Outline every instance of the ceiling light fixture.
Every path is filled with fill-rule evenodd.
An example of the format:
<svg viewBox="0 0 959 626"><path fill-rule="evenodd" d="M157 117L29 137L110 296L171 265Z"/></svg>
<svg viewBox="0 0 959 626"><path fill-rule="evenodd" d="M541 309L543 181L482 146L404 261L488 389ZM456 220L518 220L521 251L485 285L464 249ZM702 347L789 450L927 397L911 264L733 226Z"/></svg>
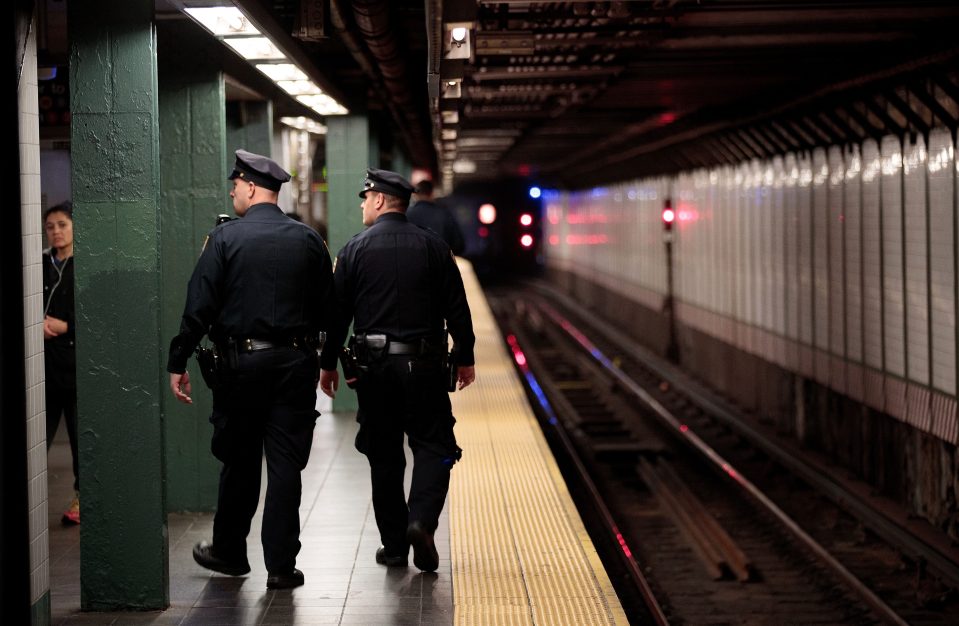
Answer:
<svg viewBox="0 0 959 626"><path fill-rule="evenodd" d="M216 7L186 7L183 11L212 34L239 54L286 92L321 115L342 115L350 112L315 84L304 71L289 59L276 43L258 29L256 25L236 6L220 6Z"/></svg>

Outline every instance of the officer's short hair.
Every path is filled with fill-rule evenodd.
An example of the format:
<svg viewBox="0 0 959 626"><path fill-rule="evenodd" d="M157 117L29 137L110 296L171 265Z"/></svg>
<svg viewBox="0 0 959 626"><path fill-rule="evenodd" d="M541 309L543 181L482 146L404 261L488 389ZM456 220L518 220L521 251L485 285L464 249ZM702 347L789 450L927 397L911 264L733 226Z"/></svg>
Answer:
<svg viewBox="0 0 959 626"><path fill-rule="evenodd" d="M405 210L409 205L409 199L385 193L383 195L386 207L390 209Z"/></svg>

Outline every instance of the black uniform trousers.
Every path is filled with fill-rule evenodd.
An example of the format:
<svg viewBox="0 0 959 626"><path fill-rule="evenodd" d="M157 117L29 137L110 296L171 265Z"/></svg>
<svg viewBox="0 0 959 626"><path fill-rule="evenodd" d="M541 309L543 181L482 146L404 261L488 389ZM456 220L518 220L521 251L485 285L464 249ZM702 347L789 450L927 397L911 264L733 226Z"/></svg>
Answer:
<svg viewBox="0 0 959 626"><path fill-rule="evenodd" d="M218 505L214 520L213 549L217 557L232 561L246 562L246 540L259 500L262 460L265 451L268 478L261 537L267 571L273 573L292 572L300 546L299 508L302 490L301 473L308 461L316 417L316 386L318 365L315 352L286 347L238 354L236 367L226 369L223 384L214 391L212 452L223 464L219 482Z"/></svg>
<svg viewBox="0 0 959 626"><path fill-rule="evenodd" d="M375 516L382 543L390 555L406 555L409 549L406 534L408 523L419 520L430 532L435 531L448 491L451 467L461 456L453 433L454 419L446 386L446 375L440 358L391 355L369 365L369 370L361 379L356 388L359 407L357 418L360 426L356 439L356 448L368 457L371 468L372 498ZM406 462L403 444L404 432L408 437L414 463L408 503L404 493L404 474Z"/></svg>
<svg viewBox="0 0 959 626"><path fill-rule="evenodd" d="M77 390L75 386L67 386L57 381L57 377L48 372L45 384L47 451L52 446L62 414L65 422L72 454L72 458L74 481L73 487L75 491L79 491L78 448L77 397Z"/></svg>

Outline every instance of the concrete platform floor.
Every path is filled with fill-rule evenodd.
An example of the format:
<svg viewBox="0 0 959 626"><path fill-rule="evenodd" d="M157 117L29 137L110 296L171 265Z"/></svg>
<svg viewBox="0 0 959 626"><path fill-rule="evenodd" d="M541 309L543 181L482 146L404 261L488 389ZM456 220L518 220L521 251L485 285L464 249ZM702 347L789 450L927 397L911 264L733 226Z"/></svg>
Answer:
<svg viewBox="0 0 959 626"><path fill-rule="evenodd" d="M377 625L445 625L454 622L448 522L445 510L436 537L441 562L437 573L424 574L410 564L410 568L386 568L375 563L374 554L379 542L371 505L368 463L353 447L356 425L353 414L323 413L317 421L310 461L303 475L303 495L301 507L301 552L296 566L304 572L307 584L294 590L272 591L265 589L266 574L259 538L263 499L255 519L248 544L251 574L237 578L213 574L193 563L192 546L199 540L212 538L213 514L171 514L168 518L170 575L170 606L166 611L93 613L80 611L80 527L61 525L61 516L72 497L72 476L69 446L62 423L48 459L52 625L304 625L308 624ZM412 461L408 449L407 486Z"/></svg>

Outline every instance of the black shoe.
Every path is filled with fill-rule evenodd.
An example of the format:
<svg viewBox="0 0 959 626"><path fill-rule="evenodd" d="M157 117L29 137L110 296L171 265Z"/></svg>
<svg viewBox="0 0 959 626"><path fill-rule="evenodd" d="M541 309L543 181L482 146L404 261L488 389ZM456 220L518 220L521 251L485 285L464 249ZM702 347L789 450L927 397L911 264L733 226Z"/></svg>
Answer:
<svg viewBox="0 0 959 626"><path fill-rule="evenodd" d="M408 557L405 555L400 555L392 556L387 553L384 546L380 546L376 552L375 559L378 564L385 565L389 567L408 567Z"/></svg>
<svg viewBox="0 0 959 626"><path fill-rule="evenodd" d="M302 586L305 581L303 573L299 570L294 568L292 572L281 574L270 574L267 579L267 589L289 589Z"/></svg>
<svg viewBox="0 0 959 626"><path fill-rule="evenodd" d="M198 564L207 569L224 574L232 576L240 576L249 573L251 569L247 560L232 562L221 559L214 555L212 545L205 541L201 541L194 546L193 551L193 558Z"/></svg>
<svg viewBox="0 0 959 626"><path fill-rule="evenodd" d="M439 563L439 558L434 541L433 534L426 530L425 526L419 521L414 521L409 524L407 531L407 538L412 546L414 555L413 559L414 565L422 571L431 572L435 571L438 567Z"/></svg>

